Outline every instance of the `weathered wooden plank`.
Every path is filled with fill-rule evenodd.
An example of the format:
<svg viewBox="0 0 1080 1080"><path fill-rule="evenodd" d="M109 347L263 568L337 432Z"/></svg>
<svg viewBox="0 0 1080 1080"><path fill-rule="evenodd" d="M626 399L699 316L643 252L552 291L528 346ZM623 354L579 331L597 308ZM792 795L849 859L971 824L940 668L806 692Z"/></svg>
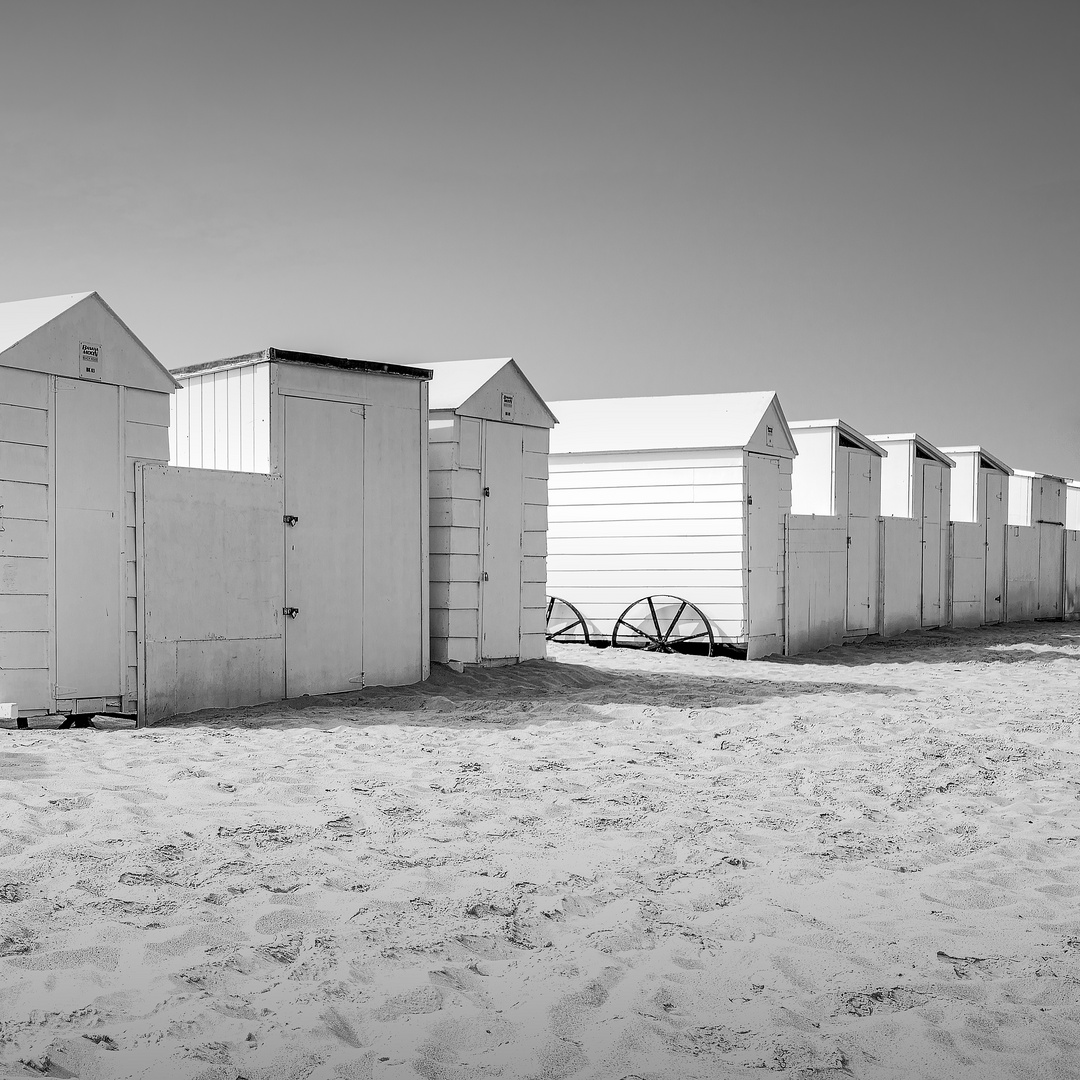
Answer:
<svg viewBox="0 0 1080 1080"><path fill-rule="evenodd" d="M49 597L41 594L37 595L0 594L0 631L11 631L46 632L50 630Z"/></svg>
<svg viewBox="0 0 1080 1080"><path fill-rule="evenodd" d="M20 713L24 715L29 712L48 710L51 706L49 668L19 669L0 669L0 700L7 702L14 702L18 705Z"/></svg>
<svg viewBox="0 0 1080 1080"><path fill-rule="evenodd" d="M37 669L48 668L49 660L49 633L43 632L0 631L0 672L9 669Z"/></svg>
<svg viewBox="0 0 1080 1080"><path fill-rule="evenodd" d="M170 399L172 395L133 388L126 388L125 393L125 415L128 422L155 425L167 429L170 424Z"/></svg>
<svg viewBox="0 0 1080 1080"><path fill-rule="evenodd" d="M49 375L42 372L0 366L0 402L10 405L47 410L50 403L50 390Z"/></svg>
<svg viewBox="0 0 1080 1080"><path fill-rule="evenodd" d="M48 453L47 447L0 441L0 479L35 484L49 484Z"/></svg>
<svg viewBox="0 0 1080 1080"><path fill-rule="evenodd" d="M4 518L19 518L45 521L48 516L48 487L43 484L33 484L7 480L0 480L0 516Z"/></svg>
<svg viewBox="0 0 1080 1080"><path fill-rule="evenodd" d="M18 557L37 558L47 556L49 548L49 536L48 523L44 521L8 518L5 513L3 521L3 529L0 533L0 558Z"/></svg>
<svg viewBox="0 0 1080 1080"><path fill-rule="evenodd" d="M46 594L50 592L52 583L51 562L42 552L40 557L20 557L0 556L0 592L16 594Z"/></svg>
<svg viewBox="0 0 1080 1080"><path fill-rule="evenodd" d="M169 434L167 428L161 426L127 421L125 425L126 453L128 457L143 460L152 460L167 462L169 458Z"/></svg>
<svg viewBox="0 0 1080 1080"><path fill-rule="evenodd" d="M48 446L48 410L5 404L0 401L0 431L5 442Z"/></svg>

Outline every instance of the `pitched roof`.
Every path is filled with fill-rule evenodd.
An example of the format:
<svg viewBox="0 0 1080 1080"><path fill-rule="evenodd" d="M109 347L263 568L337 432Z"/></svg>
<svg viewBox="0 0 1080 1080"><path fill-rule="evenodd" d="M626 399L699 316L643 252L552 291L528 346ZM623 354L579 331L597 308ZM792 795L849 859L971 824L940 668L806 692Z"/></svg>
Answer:
<svg viewBox="0 0 1080 1080"><path fill-rule="evenodd" d="M939 449L945 454L955 459L958 455L969 454L978 456L980 466L989 468L1009 475L1013 475L1013 469L983 447L979 445L940 447Z"/></svg>
<svg viewBox="0 0 1080 1080"><path fill-rule="evenodd" d="M895 433L893 434L881 434L869 436L873 441L880 444L907 442L913 442L917 450L922 452L925 456L950 468L955 467L955 462L933 444L916 433Z"/></svg>
<svg viewBox="0 0 1080 1080"><path fill-rule="evenodd" d="M133 332L96 291L84 292L0 303L0 356L77 305L89 299L100 305L134 343L154 368L166 377L174 388L180 385L169 371Z"/></svg>
<svg viewBox="0 0 1080 1080"><path fill-rule="evenodd" d="M77 293L0 303L0 353L5 352L37 330L54 320L59 315L92 294L88 292Z"/></svg>
<svg viewBox="0 0 1080 1080"><path fill-rule="evenodd" d="M558 421L545 401L536 391L513 358L496 358L437 362L432 365L433 378L429 388L429 407L430 411L443 410L457 410L507 367L512 367L517 376L521 379L554 424Z"/></svg>
<svg viewBox="0 0 1080 1080"><path fill-rule="evenodd" d="M790 427L794 433L801 430L813 430L835 428L845 438L878 457L887 457L887 451L848 423L838 418L832 419L788 422Z"/></svg>
<svg viewBox="0 0 1080 1080"><path fill-rule="evenodd" d="M771 391L721 394L677 395L559 401L549 403L561 422L551 435L551 453L581 453L610 451L709 448L715 449L744 448L749 444L768 409L774 404L787 441L794 450L794 442L775 393Z"/></svg>

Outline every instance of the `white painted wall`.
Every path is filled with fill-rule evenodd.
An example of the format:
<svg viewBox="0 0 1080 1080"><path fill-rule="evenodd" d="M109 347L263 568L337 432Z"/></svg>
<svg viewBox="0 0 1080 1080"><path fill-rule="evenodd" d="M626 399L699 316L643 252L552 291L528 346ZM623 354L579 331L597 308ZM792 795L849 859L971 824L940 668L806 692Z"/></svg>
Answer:
<svg viewBox="0 0 1080 1080"><path fill-rule="evenodd" d="M134 476L136 460L167 460L170 377L96 294L91 293L38 330L30 332L0 359L0 580L0 700L17 702L22 716L53 712L135 712L138 682ZM66 413L58 476L58 398L80 419L75 403L86 395L109 398L107 425L94 425L94 446L80 442ZM81 527L67 510L77 509L79 478L69 472L73 464L96 479L93 506L84 507L93 523ZM80 379L80 343L99 345L97 378ZM58 678L67 683L62 666L74 658L79 685L56 686ZM61 671L57 668L58 614L62 618ZM58 517L57 490L69 492L63 498Z"/></svg>
<svg viewBox="0 0 1080 1080"><path fill-rule="evenodd" d="M173 412L176 422L171 462L196 468L278 473L284 476L286 493L308 485L322 488L356 468L363 469L363 544L354 544L348 535L339 536L343 552L355 548L354 569L362 591L362 643L363 685L400 685L424 680L429 672L428 485L427 389L425 380L360 368L351 369L278 359L257 359L211 372L182 373ZM311 438L321 441L325 451L317 468L297 475L285 457L285 402L293 397L354 407L363 413L363 461L355 461L323 431L311 431ZM342 658L340 676L348 682L360 677ZM340 689L337 679L329 689Z"/></svg>

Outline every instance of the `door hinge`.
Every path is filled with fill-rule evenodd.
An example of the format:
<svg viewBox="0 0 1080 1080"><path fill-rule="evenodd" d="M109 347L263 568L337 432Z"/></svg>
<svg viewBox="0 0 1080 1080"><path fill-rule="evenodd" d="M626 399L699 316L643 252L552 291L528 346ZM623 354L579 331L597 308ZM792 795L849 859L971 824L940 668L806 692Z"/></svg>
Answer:
<svg viewBox="0 0 1080 1080"><path fill-rule="evenodd" d="M285 616L291 619L296 618L299 613L299 608L286 606L282 609Z"/></svg>
<svg viewBox="0 0 1080 1080"><path fill-rule="evenodd" d="M849 534L849 536L847 536L847 547L850 547L852 543L852 538Z"/></svg>
<svg viewBox="0 0 1080 1080"><path fill-rule="evenodd" d="M289 514L285 514L283 517L283 523L291 527L294 526L298 523L298 516Z"/></svg>

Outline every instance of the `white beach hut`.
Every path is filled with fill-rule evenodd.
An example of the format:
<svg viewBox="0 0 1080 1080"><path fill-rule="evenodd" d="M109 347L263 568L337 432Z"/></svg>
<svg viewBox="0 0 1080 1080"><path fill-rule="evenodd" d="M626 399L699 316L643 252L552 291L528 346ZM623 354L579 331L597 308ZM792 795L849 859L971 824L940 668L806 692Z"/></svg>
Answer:
<svg viewBox="0 0 1080 1080"><path fill-rule="evenodd" d="M918 433L871 435L872 440L888 452L882 463L881 495L883 568L882 633L887 635L921 627L938 627L947 623L947 594L952 460Z"/></svg>
<svg viewBox="0 0 1080 1080"><path fill-rule="evenodd" d="M798 453L792 465L791 514L838 518L841 529L837 551L842 558L844 607L839 622L842 638L857 639L879 632L879 521L881 510L881 463L887 451L842 419L794 422L790 425ZM833 596L841 590L832 588Z"/></svg>
<svg viewBox="0 0 1080 1080"><path fill-rule="evenodd" d="M790 472L796 449L777 396L769 392L551 402L560 424L553 432L549 483L548 594L569 606L555 609L578 614L591 639L654 649L727 647L752 658L784 651L784 521L790 507ZM560 615L557 630L567 625Z"/></svg>
<svg viewBox="0 0 1080 1080"><path fill-rule="evenodd" d="M171 530L167 513L157 519L163 551L171 534L185 534L172 558L185 558L191 574L180 587L157 598L147 629L147 650L164 670L181 669L190 677L175 684L203 685L201 706L189 699L160 701L150 714L223 704L242 688L243 702L420 681L429 673L428 594L427 389L430 370L270 348L255 353L176 369L180 387L174 398L171 463L181 475L193 469L240 471L248 480L217 479L220 492L211 496L208 479L178 476L175 483L191 487L176 503L178 514L188 502L220 508L214 528L185 529L183 516ZM245 589L229 586L229 573L218 582L203 571L225 544L232 551L227 499L253 510L242 543L266 554L260 559L223 558L230 573L243 562L242 575L256 575ZM183 629L162 624L161 614L181 610L187 611ZM241 635L230 628L241 610L248 621ZM257 611L251 608L252 595L264 601ZM264 474L264 482L252 482L249 474Z"/></svg>
<svg viewBox="0 0 1080 1080"><path fill-rule="evenodd" d="M1059 476L1017 469L1009 479L1008 528L1006 532L1006 617L1009 622L1033 619L1057 619L1064 615L1065 524L1067 509L1067 480Z"/></svg>
<svg viewBox="0 0 1080 1080"><path fill-rule="evenodd" d="M512 358L438 363L433 368L429 405L431 659L435 661L486 665L512 663L545 656L547 488L549 433L556 419Z"/></svg>
<svg viewBox="0 0 1080 1080"><path fill-rule="evenodd" d="M136 617L135 460L168 460L169 398L177 382L95 292L0 304L0 701L16 704L21 717L55 712L75 716L99 713L135 714L137 705L138 661Z"/></svg>
<svg viewBox="0 0 1080 1080"><path fill-rule="evenodd" d="M1064 597L1064 616L1068 618L1080 617L1080 480L1068 479L1066 492L1065 542Z"/></svg>
<svg viewBox="0 0 1080 1080"><path fill-rule="evenodd" d="M1009 502L1009 485L1012 469L980 445L940 448L955 463L951 478L950 571L949 604L951 625L970 626L1001 623L1004 619L1006 530Z"/></svg>

